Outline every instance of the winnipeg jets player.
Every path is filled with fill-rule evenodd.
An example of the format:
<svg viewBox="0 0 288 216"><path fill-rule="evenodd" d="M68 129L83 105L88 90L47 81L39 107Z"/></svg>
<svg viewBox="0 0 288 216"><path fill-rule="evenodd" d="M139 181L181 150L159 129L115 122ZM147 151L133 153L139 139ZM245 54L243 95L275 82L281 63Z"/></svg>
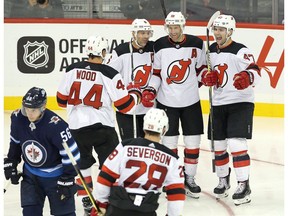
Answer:
<svg viewBox="0 0 288 216"><path fill-rule="evenodd" d="M168 119L163 109L151 108L144 117L144 124L143 128L146 136L143 138L130 139L122 141L110 155L106 160L98 177L95 191L98 204L103 208L103 213L109 202L109 205L106 215L125 216L130 215L155 216L158 206L159 190L166 185L168 203L167 210L167 215L172 216L177 216L181 215L185 198L183 167L180 164L178 156L170 149L159 143L161 137L168 129ZM118 179L117 186L113 183Z"/></svg>
<svg viewBox="0 0 288 216"><path fill-rule="evenodd" d="M203 121L198 86L198 81L197 77L199 73L206 69L206 59L204 41L194 35L184 34L184 30L186 21L181 12L175 12L171 11L167 16L165 20L165 26L168 36L162 37L155 41L154 50L154 55L153 74L149 82L149 86L143 91L143 95L142 104L148 106L153 104L153 100L156 96L157 107L165 110L169 119L170 125L169 129L163 138L163 143L175 152L177 152L178 141L179 137L179 121L181 123L185 146L184 153L185 176L186 194L194 198L198 198L202 188L196 184L194 177L196 176L199 154L201 135L203 132Z"/></svg>
<svg viewBox="0 0 288 216"><path fill-rule="evenodd" d="M21 204L24 216L38 215L42 215L45 198L48 198L50 207L51 215L56 215L75 216L75 204L74 195L76 191L76 187L74 184L74 179L76 173L66 152L62 145L63 141L67 143L76 161L79 161L80 156L76 142L74 141L68 128L68 124L55 113L46 108L47 97L44 89L36 87L32 87L24 96L22 102L22 108L14 111L11 116L10 146L7 158L4 159L4 169L6 179L11 179L12 184L19 184L20 173L16 169L22 158L24 162L22 175L23 179L21 183Z"/></svg>
<svg viewBox="0 0 288 216"><path fill-rule="evenodd" d="M250 196L251 192L249 184L250 156L249 158L247 140L252 138L252 131L254 104L254 88L260 80L260 72L259 68L256 64L252 53L245 45L233 41L231 37L236 29L236 23L234 17L230 15L220 15L213 22L212 28L216 42L210 46L211 67L213 71L201 74L203 84L207 86L214 86L214 92L212 100L213 110L213 132L214 139L216 172L219 179L219 184L214 190L216 197L220 198L228 196L228 190L230 187L230 180L229 155L227 150L228 146L232 155L234 169L238 185L232 197L236 206L237 205L251 202ZM208 138L211 139L210 122L209 120L208 133Z"/></svg>
<svg viewBox="0 0 288 216"><path fill-rule="evenodd" d="M149 40L153 35L153 31L149 22L145 19L135 19L132 23L132 40L119 45L112 52L112 54L108 64L119 72L123 78L125 86L132 82L133 82L139 85L141 89L146 88L152 72L153 54L153 46L154 42ZM143 126L143 118L148 109L141 103L136 106L134 113L131 111L126 113L116 112L116 116L120 134L122 140L134 137L133 130L134 132L133 118L133 114L137 115L136 116L136 134L137 137L144 137Z"/></svg>
<svg viewBox="0 0 288 216"><path fill-rule="evenodd" d="M59 86L57 94L57 101L59 106L67 108L69 128L71 129L71 134L78 144L81 155L80 169L88 186L92 189L93 183L91 173L91 167L96 161L93 155L93 149L97 154L100 168L107 157L114 149L119 142L115 127L115 122L113 105L120 112L125 113L131 110L135 105L141 101L141 92L139 87L131 83L126 87L120 73L108 65L102 63L108 51L108 40L101 36L90 36L87 40L85 48L88 60L72 64L68 67ZM92 203L83 187L79 187L78 195L84 196L82 200L86 215L89 215L92 207ZM80 179L77 179L77 183L82 186Z"/></svg>

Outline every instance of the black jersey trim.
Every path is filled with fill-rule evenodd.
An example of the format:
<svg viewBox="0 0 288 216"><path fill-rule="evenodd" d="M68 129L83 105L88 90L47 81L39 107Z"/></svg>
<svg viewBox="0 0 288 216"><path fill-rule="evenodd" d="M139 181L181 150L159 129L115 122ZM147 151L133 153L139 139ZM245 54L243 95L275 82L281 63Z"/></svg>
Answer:
<svg viewBox="0 0 288 216"><path fill-rule="evenodd" d="M237 55L238 51L243 48L246 48L246 46L240 43L238 43L234 41L231 44L226 47L222 48L223 49L218 48L218 46L216 42L213 43L210 47L210 53L214 53L212 52L219 53L231 53Z"/></svg>
<svg viewBox="0 0 288 216"><path fill-rule="evenodd" d="M118 56L118 57L125 54L130 54L130 50L129 45L130 45L129 43L131 42L126 42L122 44L121 44L114 49ZM144 52L140 52L140 49L137 49L133 47L133 53L137 53L141 54L149 52L153 52L153 50L154 42L152 41L148 41L146 45L142 50Z"/></svg>
<svg viewBox="0 0 288 216"><path fill-rule="evenodd" d="M203 44L203 40L196 36L192 35L187 35L186 33L184 41L177 43L172 41L169 37L170 36L165 36L160 38L156 41L155 42L154 47L154 51L156 54L159 50L167 48L175 48L180 49L178 48L185 47L192 48L194 47L202 50Z"/></svg>
<svg viewBox="0 0 288 216"><path fill-rule="evenodd" d="M70 65L70 66L67 67L66 72L67 73L71 71L79 69L79 70L94 71L98 73L102 73L104 77L105 76L111 79L113 79L119 72L110 66L109 65L92 63L85 61L81 61L83 62L78 62Z"/></svg>

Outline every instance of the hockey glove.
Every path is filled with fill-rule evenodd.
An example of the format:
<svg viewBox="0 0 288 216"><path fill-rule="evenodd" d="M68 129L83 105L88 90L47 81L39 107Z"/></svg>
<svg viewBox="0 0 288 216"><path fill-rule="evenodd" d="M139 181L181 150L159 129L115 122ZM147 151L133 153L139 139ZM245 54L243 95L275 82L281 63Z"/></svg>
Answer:
<svg viewBox="0 0 288 216"><path fill-rule="evenodd" d="M130 95L131 94L135 94L137 97L137 103L138 105L141 101L142 97L141 89L139 84L136 84L132 82L130 82L127 87L127 89Z"/></svg>
<svg viewBox="0 0 288 216"><path fill-rule="evenodd" d="M204 71L202 74L202 78L201 82L206 86L213 86L217 84L218 80L218 78L217 71L213 71L207 72L209 71Z"/></svg>
<svg viewBox="0 0 288 216"><path fill-rule="evenodd" d="M101 212L99 212L93 207L91 211L90 216L105 216L108 205L108 203L101 203L98 201L96 201L96 203L99 207Z"/></svg>
<svg viewBox="0 0 288 216"><path fill-rule="evenodd" d="M248 71L242 71L239 73L235 74L233 79L234 81L233 86L234 84L234 87L238 90L242 90L248 88L252 83L253 85L254 79L254 75Z"/></svg>
<svg viewBox="0 0 288 216"><path fill-rule="evenodd" d="M67 200L74 196L77 190L77 186L76 186L74 181L74 177L61 176L58 180L57 183L57 195L58 195L60 200L65 202Z"/></svg>
<svg viewBox="0 0 288 216"><path fill-rule="evenodd" d="M152 87L148 87L143 91L142 96L142 103L144 107L152 107L154 105L154 101L153 100L155 99L156 95L156 90Z"/></svg>
<svg viewBox="0 0 288 216"><path fill-rule="evenodd" d="M17 169L18 162L15 160L7 158L5 158L4 161L4 172L6 180L7 180L11 179L11 183L16 185L19 184L19 180L21 176L21 173L18 172Z"/></svg>

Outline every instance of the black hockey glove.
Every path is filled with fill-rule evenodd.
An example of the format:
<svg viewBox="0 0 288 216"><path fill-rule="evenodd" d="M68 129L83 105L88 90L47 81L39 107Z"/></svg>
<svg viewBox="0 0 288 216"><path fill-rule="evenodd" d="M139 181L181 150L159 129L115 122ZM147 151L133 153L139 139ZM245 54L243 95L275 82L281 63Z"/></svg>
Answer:
<svg viewBox="0 0 288 216"><path fill-rule="evenodd" d="M5 158L4 161L4 172L6 180L7 180L11 179L11 183L16 185L19 184L19 180L21 176L21 173L18 173L17 168L18 162L15 160L7 158Z"/></svg>
<svg viewBox="0 0 288 216"><path fill-rule="evenodd" d="M137 99L137 104L139 104L141 102L142 98L141 88L140 85L133 82L130 82L127 86L128 93L130 94L134 94L136 95L138 100Z"/></svg>
<svg viewBox="0 0 288 216"><path fill-rule="evenodd" d="M59 197L60 200L65 202L67 200L71 198L75 194L77 190L77 185L76 187L74 177L69 177L65 176L65 177L62 176L58 179L57 184L57 193Z"/></svg>

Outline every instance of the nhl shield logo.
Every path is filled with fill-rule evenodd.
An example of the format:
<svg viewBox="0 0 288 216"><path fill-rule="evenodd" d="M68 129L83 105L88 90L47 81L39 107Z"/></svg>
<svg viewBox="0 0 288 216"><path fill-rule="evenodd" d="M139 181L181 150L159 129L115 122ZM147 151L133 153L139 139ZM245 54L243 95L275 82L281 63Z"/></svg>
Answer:
<svg viewBox="0 0 288 216"><path fill-rule="evenodd" d="M38 74L49 73L53 71L55 67L55 43L53 39L49 37L45 36L25 36L27 37L22 37L18 40L17 47L17 66L20 72L25 73L34 73Z"/></svg>
<svg viewBox="0 0 288 216"><path fill-rule="evenodd" d="M40 43L36 41L32 43L29 40L24 46L24 52L23 59L27 66L28 66L32 67L36 69L44 66L48 63L49 59L48 52L47 53L48 48L48 44L47 46L43 40L41 43Z"/></svg>

